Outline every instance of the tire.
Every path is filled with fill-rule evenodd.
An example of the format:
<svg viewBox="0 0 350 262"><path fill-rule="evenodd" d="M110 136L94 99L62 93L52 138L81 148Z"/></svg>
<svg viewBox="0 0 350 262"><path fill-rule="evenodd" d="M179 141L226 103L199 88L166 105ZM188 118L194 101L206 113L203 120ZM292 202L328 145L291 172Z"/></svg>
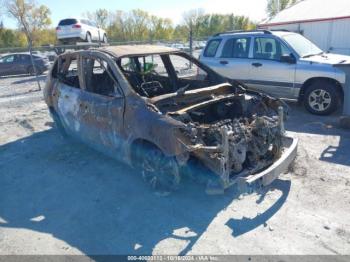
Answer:
<svg viewBox="0 0 350 262"><path fill-rule="evenodd" d="M61 45L65 45L65 42L61 40L57 40L57 44L60 46Z"/></svg>
<svg viewBox="0 0 350 262"><path fill-rule="evenodd" d="M340 95L338 91L336 86L332 83L328 81L315 81L306 89L303 101L304 101L304 105L307 110L308 111L313 114L320 115L328 115L334 112L337 108L340 103Z"/></svg>
<svg viewBox="0 0 350 262"><path fill-rule="evenodd" d="M33 66L30 66L27 71L30 76L34 76L35 74L35 70Z"/></svg>
<svg viewBox="0 0 350 262"><path fill-rule="evenodd" d="M141 161L140 166L142 174L143 180L157 193L163 196L168 195L174 191L178 189L180 181L179 167L176 161L173 157L168 157L163 154L161 150L154 146L148 145L142 151Z"/></svg>
<svg viewBox="0 0 350 262"><path fill-rule="evenodd" d="M86 35L86 42L91 43L92 43L91 33L90 35L89 31Z"/></svg>
<svg viewBox="0 0 350 262"><path fill-rule="evenodd" d="M106 44L108 43L108 40L106 34L104 34L103 39L103 43Z"/></svg>

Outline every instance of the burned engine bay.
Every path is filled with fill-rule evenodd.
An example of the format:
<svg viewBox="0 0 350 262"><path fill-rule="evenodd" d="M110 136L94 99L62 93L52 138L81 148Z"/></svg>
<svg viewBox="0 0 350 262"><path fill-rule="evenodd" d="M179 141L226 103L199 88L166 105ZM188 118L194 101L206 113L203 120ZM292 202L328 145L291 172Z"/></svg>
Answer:
<svg viewBox="0 0 350 262"><path fill-rule="evenodd" d="M164 99L156 103L157 108L165 114L187 125L181 132L180 142L187 147L189 154L200 160L210 170L220 176L228 187L233 177L248 175L260 171L274 162L282 154L283 118L283 110L280 101L269 97L245 93L240 94L230 93L226 86L219 92L213 92L183 96Z"/></svg>

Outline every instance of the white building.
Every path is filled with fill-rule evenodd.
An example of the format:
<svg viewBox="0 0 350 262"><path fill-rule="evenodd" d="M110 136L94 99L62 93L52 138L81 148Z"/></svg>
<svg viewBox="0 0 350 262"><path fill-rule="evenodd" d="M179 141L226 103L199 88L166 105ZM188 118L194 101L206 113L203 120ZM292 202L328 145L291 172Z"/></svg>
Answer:
<svg viewBox="0 0 350 262"><path fill-rule="evenodd" d="M258 27L261 29L275 30L282 29L300 33L318 45L321 49L335 53L350 55L350 0L304 0L282 11L272 18L261 23Z"/></svg>

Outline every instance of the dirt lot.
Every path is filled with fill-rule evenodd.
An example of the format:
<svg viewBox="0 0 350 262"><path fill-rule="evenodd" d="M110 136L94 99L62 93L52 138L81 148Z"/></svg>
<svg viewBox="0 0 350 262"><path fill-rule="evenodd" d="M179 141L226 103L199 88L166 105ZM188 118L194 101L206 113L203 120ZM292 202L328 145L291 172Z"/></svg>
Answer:
<svg viewBox="0 0 350 262"><path fill-rule="evenodd" d="M0 254L212 254L350 254L350 132L337 128L337 116L319 117L310 115L297 105L291 103L292 113L286 127L300 139L297 159L288 174L284 174L264 191L238 198L231 189L224 196L207 196L202 186L186 181L180 191L168 197L160 197L152 193L144 184L139 173L80 144L67 142L60 137L52 122L42 98L42 92L36 92L36 83L32 77L0 78Z"/></svg>

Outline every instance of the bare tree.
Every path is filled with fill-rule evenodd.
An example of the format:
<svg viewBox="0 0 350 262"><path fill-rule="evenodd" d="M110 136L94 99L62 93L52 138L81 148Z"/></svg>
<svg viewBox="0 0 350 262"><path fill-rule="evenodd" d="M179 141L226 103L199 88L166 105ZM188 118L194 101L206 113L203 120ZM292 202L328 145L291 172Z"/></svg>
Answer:
<svg viewBox="0 0 350 262"><path fill-rule="evenodd" d="M108 10L99 8L101 9L98 9L93 12L87 12L82 15L92 21L93 21L100 27L104 29L106 29L108 22L109 17L110 15L108 11Z"/></svg>
<svg viewBox="0 0 350 262"><path fill-rule="evenodd" d="M193 9L183 13L183 19L184 23L187 27L189 31L192 31L192 33L195 37L198 36L200 25L201 27L201 21L204 16L205 12L204 9Z"/></svg>
<svg viewBox="0 0 350 262"><path fill-rule="evenodd" d="M33 42L33 33L36 31L44 28L51 24L50 14L51 14L50 10L44 5L37 6L34 0L7 0L3 2L3 6L7 15L17 21L18 27L21 31L23 31L27 39L29 51L30 52L32 65L38 84L39 90L41 90L40 83L37 76L37 70L33 60L32 52Z"/></svg>
<svg viewBox="0 0 350 262"><path fill-rule="evenodd" d="M192 56L193 48L193 36L197 37L198 36L201 23L202 19L203 18L205 13L204 9L193 9L183 13L183 19L184 23L187 27L189 32L189 39L190 49L190 53Z"/></svg>

